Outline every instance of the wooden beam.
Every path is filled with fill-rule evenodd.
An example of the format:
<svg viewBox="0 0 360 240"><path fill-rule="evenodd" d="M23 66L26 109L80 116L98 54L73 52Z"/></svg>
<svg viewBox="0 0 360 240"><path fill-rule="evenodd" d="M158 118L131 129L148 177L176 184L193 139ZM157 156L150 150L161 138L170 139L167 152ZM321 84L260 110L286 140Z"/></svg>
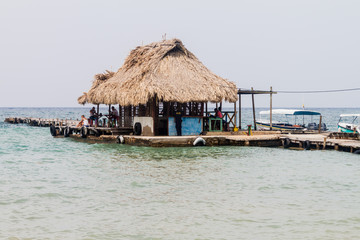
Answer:
<svg viewBox="0 0 360 240"><path fill-rule="evenodd" d="M254 98L254 94L252 94L252 101L253 115L254 126L254 130L257 130L256 124L256 120L255 107ZM253 88L250 89L253 91Z"/></svg>
<svg viewBox="0 0 360 240"><path fill-rule="evenodd" d="M243 90L239 89L238 92L238 94L244 95L257 94L277 94L277 92L267 91L258 90L254 90L252 87L251 90Z"/></svg>
<svg viewBox="0 0 360 240"><path fill-rule="evenodd" d="M201 104L201 113L200 113L202 117L204 114L204 103L203 102L199 104Z"/></svg>
<svg viewBox="0 0 360 240"><path fill-rule="evenodd" d="M239 129L241 129L241 124L242 126L241 120L242 122L241 116L242 112L241 111L241 94L239 94Z"/></svg>
<svg viewBox="0 0 360 240"><path fill-rule="evenodd" d="M236 127L237 114L236 109L237 111L236 106L236 100L234 103L234 116L233 114L234 118L234 127Z"/></svg>
<svg viewBox="0 0 360 240"><path fill-rule="evenodd" d="M206 111L206 116L208 116L208 102L205 103Z"/></svg>
<svg viewBox="0 0 360 240"><path fill-rule="evenodd" d="M97 115L96 113L97 117L95 121L96 122L95 126L98 127L99 121L99 104L97 104Z"/></svg>
<svg viewBox="0 0 360 240"><path fill-rule="evenodd" d="M122 106L119 105L119 126L123 127L124 126L123 123L124 125L123 118L123 110Z"/></svg>
<svg viewBox="0 0 360 240"><path fill-rule="evenodd" d="M111 104L109 104L109 105L108 112L109 110L108 114L111 115ZM108 127L110 127L110 121L111 121L109 117L108 122Z"/></svg>
<svg viewBox="0 0 360 240"><path fill-rule="evenodd" d="M272 130L272 87L270 87L270 130Z"/></svg>
<svg viewBox="0 0 360 240"><path fill-rule="evenodd" d="M154 136L158 135L157 134L157 125L156 108L157 110L156 105L156 96L154 96L151 102L151 115L153 119L153 126Z"/></svg>
<svg viewBox="0 0 360 240"><path fill-rule="evenodd" d="M166 115L168 119L170 115L170 103L169 102L167 102L163 104L167 104L165 105L166 107Z"/></svg>

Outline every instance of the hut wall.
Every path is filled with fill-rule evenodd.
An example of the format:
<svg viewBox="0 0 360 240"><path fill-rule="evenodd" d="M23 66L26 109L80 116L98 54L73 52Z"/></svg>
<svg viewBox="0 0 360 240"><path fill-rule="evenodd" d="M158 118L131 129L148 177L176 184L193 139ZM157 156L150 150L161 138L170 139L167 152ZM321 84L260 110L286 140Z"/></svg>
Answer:
<svg viewBox="0 0 360 240"><path fill-rule="evenodd" d="M201 117L182 117L182 122L181 126L182 130L182 135L184 136L195 135L199 135L203 130L203 118ZM173 117L169 117L168 124L169 136L175 136L178 134L177 133L175 125L175 118Z"/></svg>
<svg viewBox="0 0 360 240"><path fill-rule="evenodd" d="M133 118L132 113L132 106L128 106L124 107L124 127L132 127L133 125L133 121L132 123Z"/></svg>
<svg viewBox="0 0 360 240"><path fill-rule="evenodd" d="M152 117L134 117L134 124L138 122L141 124L142 131L141 135L144 136L154 136L154 122Z"/></svg>
<svg viewBox="0 0 360 240"><path fill-rule="evenodd" d="M119 105L119 126L122 127L124 126L124 121L123 117L124 115L123 111L123 107Z"/></svg>
<svg viewBox="0 0 360 240"><path fill-rule="evenodd" d="M155 97L145 105L140 105L132 108L130 107L124 107L125 123L126 127L129 123L129 117L133 116L132 126L140 122L142 131L141 136L175 136L177 135L174 118L176 109L180 108L183 112L182 123L182 135L199 135L203 130L203 125L204 103L191 102L187 103L169 102L163 102L159 101Z"/></svg>

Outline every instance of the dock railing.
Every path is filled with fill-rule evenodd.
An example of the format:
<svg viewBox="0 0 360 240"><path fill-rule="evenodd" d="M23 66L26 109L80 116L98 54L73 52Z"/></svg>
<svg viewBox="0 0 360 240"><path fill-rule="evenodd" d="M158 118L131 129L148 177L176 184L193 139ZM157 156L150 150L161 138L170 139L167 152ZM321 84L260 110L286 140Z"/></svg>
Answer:
<svg viewBox="0 0 360 240"><path fill-rule="evenodd" d="M225 111L223 112L222 113L222 118L224 125L225 126L221 129L224 131L232 131L236 125L235 119L236 121L236 115L235 111ZM211 117L215 116L215 112L208 112L208 115L205 117Z"/></svg>

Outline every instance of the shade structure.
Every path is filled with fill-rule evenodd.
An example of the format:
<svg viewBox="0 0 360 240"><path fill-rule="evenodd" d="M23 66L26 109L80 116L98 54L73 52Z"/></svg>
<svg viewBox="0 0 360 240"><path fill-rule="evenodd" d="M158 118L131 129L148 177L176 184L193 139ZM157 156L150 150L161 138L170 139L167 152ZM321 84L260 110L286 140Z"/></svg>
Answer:
<svg viewBox="0 0 360 240"><path fill-rule="evenodd" d="M160 101L169 102L219 102L224 100L230 102L235 102L238 98L235 84L214 74L201 63L191 52L187 50L179 39L172 39L140 46L130 52L123 65L111 78L104 82L95 86L95 82L86 95L87 102L95 104L117 104L124 106L145 104L154 97Z"/></svg>
<svg viewBox="0 0 360 240"><path fill-rule="evenodd" d="M272 112L272 114L277 115L321 115L321 113L319 112L307 110L282 109L273 109ZM270 111L268 110L266 111L260 111L260 114L263 115L269 115L270 113Z"/></svg>

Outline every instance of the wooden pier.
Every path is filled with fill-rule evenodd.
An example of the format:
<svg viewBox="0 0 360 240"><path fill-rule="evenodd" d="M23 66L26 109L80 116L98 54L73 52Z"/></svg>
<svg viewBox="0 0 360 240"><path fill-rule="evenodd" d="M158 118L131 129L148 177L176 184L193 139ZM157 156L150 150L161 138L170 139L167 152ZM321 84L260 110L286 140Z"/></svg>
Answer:
<svg viewBox="0 0 360 240"><path fill-rule="evenodd" d="M139 136L133 135L133 130L130 126L126 128L122 127L76 127L78 120L49 119L18 117L12 118L6 118L5 122L12 124L27 124L31 126L46 127L50 128L50 133L55 137L71 137L83 141L90 142L115 143L139 146L161 147L190 146L200 145L213 146L247 146L270 147L280 147L292 149L313 150L334 150L360 154L360 136L356 133L348 133L326 132L322 133L306 132L301 133L291 132L284 133L279 131L253 131L253 136L248 136L246 131L228 132L204 133L204 135L194 136ZM201 145L196 143L200 141Z"/></svg>
<svg viewBox="0 0 360 240"><path fill-rule="evenodd" d="M334 139L330 137L331 133L321 134L264 134L258 133L252 136L242 135L209 135L195 136L158 136L152 137L129 135L112 135L96 137L94 136L89 136L86 141L95 142L106 142L124 144L138 146L163 147L177 147L194 146L195 141L199 138L204 140L206 146L245 146L268 147L280 147L299 150L332 150L343 151L353 153L360 153L360 140L350 139ZM80 135L74 135L73 137L81 140Z"/></svg>
<svg viewBox="0 0 360 240"><path fill-rule="evenodd" d="M24 117L8 117L10 118L5 118L4 122L10 123L13 124L17 124L22 123L27 124L31 126L48 127L50 127L50 125L65 126L75 126L78 124L79 120L63 119L46 119L42 118Z"/></svg>
<svg viewBox="0 0 360 240"><path fill-rule="evenodd" d="M86 135L84 132L82 127L76 127L80 120L62 119L47 119L27 117L8 117L10 118L5 118L4 122L12 124L26 124L31 126L42 127L50 127L51 134L55 137L61 135L65 137L73 134L73 133L81 135L83 138L92 135L98 137L102 135L124 135L129 134L133 132L133 127L86 127Z"/></svg>
<svg viewBox="0 0 360 240"><path fill-rule="evenodd" d="M128 135L130 136L123 136L123 140L125 144L141 146L162 147L190 146L194 146L197 139L203 139L206 146L248 146L277 147L282 144L279 136L273 135L258 135L254 136L238 135L215 135L209 136L205 135L199 136L163 136L151 137ZM116 141L120 143L119 139Z"/></svg>
<svg viewBox="0 0 360 240"><path fill-rule="evenodd" d="M286 148L295 148L309 150L320 150L331 149L340 151L344 151L354 153L360 153L360 139L359 134L353 133L342 133L332 132L334 133L312 134L293 134L281 135L280 139L283 147Z"/></svg>

